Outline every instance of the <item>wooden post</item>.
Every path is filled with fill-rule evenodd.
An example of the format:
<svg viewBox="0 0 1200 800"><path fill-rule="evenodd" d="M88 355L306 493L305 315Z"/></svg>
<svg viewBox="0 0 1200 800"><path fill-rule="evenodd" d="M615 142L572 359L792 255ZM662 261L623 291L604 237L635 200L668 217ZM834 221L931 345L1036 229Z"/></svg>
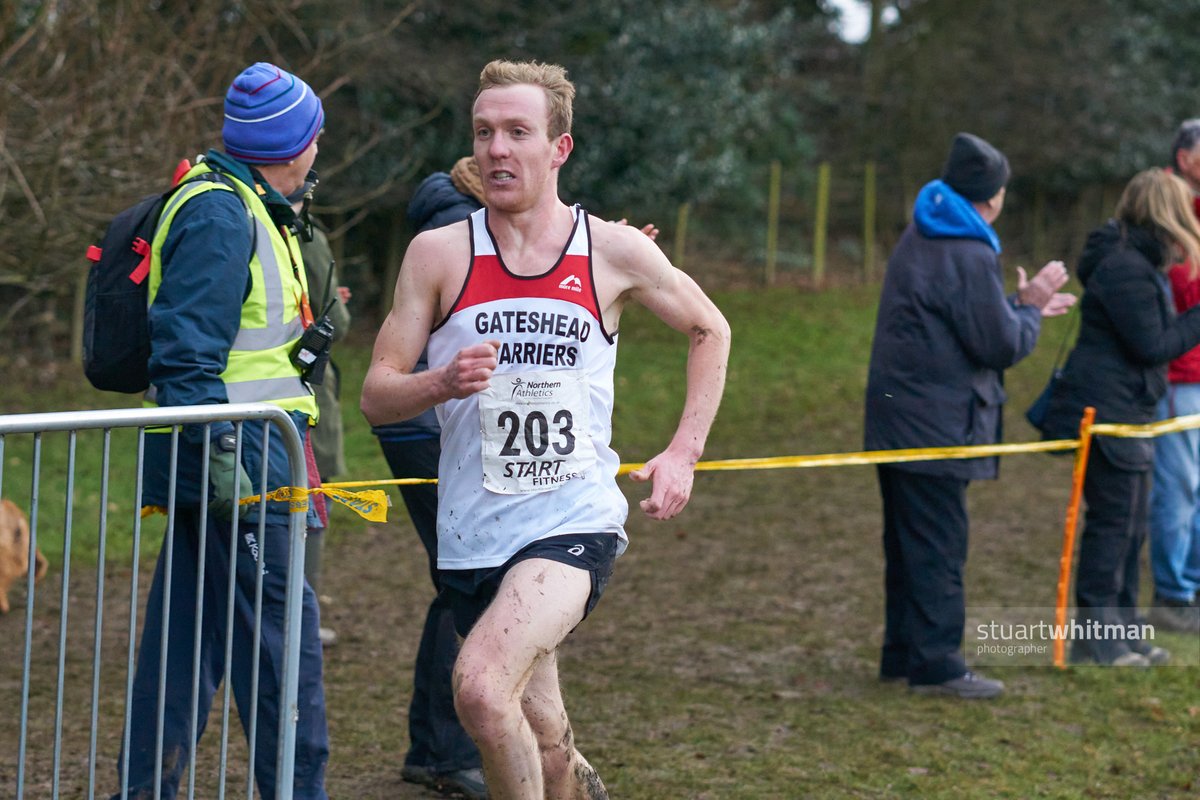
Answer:
<svg viewBox="0 0 1200 800"><path fill-rule="evenodd" d="M1072 490L1065 520L1056 599L1055 634L1053 638L1053 660L1056 667L1062 669L1066 668L1065 638L1057 634L1066 630L1066 615L1077 524L1092 436L1091 430L1095 419L1095 408L1088 406L1085 410L1079 429L1079 444L1073 471Z"/></svg>
<svg viewBox="0 0 1200 800"><path fill-rule="evenodd" d="M678 210L673 253L673 263L675 267L682 270L684 267L685 245L689 215L690 215L690 202L685 202L680 205Z"/></svg>
<svg viewBox="0 0 1200 800"><path fill-rule="evenodd" d="M829 162L823 162L819 165L816 210L814 229L813 254L813 282L815 287L820 287L824 281L826 261L826 247L831 170Z"/></svg>
<svg viewBox="0 0 1200 800"><path fill-rule="evenodd" d="M770 165L770 175L767 222L766 256L765 273L765 283L769 286L774 284L775 278L778 243L778 230L781 187L781 163L777 160L773 160Z"/></svg>
<svg viewBox="0 0 1200 800"><path fill-rule="evenodd" d="M864 201L863 236L864 279L869 283L874 281L876 257L876 251L877 185L876 165L875 161L869 161L865 164L864 175Z"/></svg>

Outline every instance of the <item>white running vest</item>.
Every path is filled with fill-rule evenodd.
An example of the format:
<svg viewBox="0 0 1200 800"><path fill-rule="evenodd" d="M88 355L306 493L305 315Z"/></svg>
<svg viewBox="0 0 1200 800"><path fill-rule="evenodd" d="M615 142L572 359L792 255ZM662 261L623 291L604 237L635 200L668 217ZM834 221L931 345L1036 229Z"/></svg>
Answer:
<svg viewBox="0 0 1200 800"><path fill-rule="evenodd" d="M573 533L616 533L620 538L619 553L628 542L623 528L629 505L615 483L619 459L610 446L616 340L604 328L593 280L588 214L576 205L574 230L557 263L544 274L528 277L514 275L506 268L487 224L486 208L471 214L472 260L464 285L448 316L431 333L428 345L429 367L443 367L460 349L489 339L501 342L497 367L488 390L436 406L442 429L438 492L439 569L456 570L499 566L528 544L552 536Z"/></svg>

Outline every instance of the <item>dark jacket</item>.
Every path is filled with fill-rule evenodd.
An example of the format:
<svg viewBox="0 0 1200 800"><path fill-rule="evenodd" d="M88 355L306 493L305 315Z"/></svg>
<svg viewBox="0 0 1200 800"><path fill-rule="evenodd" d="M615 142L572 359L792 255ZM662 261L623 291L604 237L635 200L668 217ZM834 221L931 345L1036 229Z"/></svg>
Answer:
<svg viewBox="0 0 1200 800"><path fill-rule="evenodd" d="M1096 422L1147 423L1153 421L1156 404L1167 389L1167 362L1200 343L1200 307L1195 307L1176 317L1167 281L1161 270L1168 253L1151 231L1110 222L1090 233L1077 272L1084 289L1080 305L1080 333L1050 400L1044 432L1048 438L1075 438L1086 406L1096 407ZM1097 437L1095 441L1112 463L1122 469L1139 470L1149 468L1153 459L1153 439Z"/></svg>
<svg viewBox="0 0 1200 800"><path fill-rule="evenodd" d="M423 180L414 193L407 208L407 217L414 230L418 233L448 225L465 219L473 212L483 206L473 197L461 192L455 187L449 174L444 172L435 172Z"/></svg>
<svg viewBox="0 0 1200 800"><path fill-rule="evenodd" d="M225 386L220 377L240 326L242 305L251 290L249 264L254 241L244 204L232 191L208 191L188 200L175 215L162 249L162 282L148 313L151 342L149 379L156 388L158 406L206 405L228 403ZM210 493L208 487L200 488L203 425L186 426L180 436L176 503L181 507L194 507ZM166 434L146 435L143 504L167 506L171 437ZM205 157L211 166L249 186L259 186L259 194L277 224L286 225L295 217L290 205L249 166L212 149ZM242 464L257 487L262 465L262 421L244 423ZM283 438L273 431L269 441L269 489L292 484ZM268 519L272 522L287 522L287 503L268 503ZM308 416L296 411L291 416L302 436L306 434ZM212 423L210 437L235 430L231 422Z"/></svg>
<svg viewBox="0 0 1200 800"><path fill-rule="evenodd" d="M407 212L408 220L417 233L442 227L465 219L482 206L475 198L459 191L453 183L449 174L444 172L437 172L428 176L418 187L410 201ZM373 433L383 441L397 441L433 438L440 436L440 429L434 409L430 408L412 419L372 428ZM427 353L423 351L413 372L428 370Z"/></svg>
<svg viewBox="0 0 1200 800"><path fill-rule="evenodd" d="M1001 439L1001 408L1006 399L1001 372L1033 351L1040 329L1040 310L1005 297L999 259L999 242L991 228L967 201L937 180L921 190L914 212L914 223L905 230L889 261L881 297L870 362L865 409L865 447L874 450L993 444ZM971 480L996 477L997 458L905 463L896 467L912 472Z"/></svg>

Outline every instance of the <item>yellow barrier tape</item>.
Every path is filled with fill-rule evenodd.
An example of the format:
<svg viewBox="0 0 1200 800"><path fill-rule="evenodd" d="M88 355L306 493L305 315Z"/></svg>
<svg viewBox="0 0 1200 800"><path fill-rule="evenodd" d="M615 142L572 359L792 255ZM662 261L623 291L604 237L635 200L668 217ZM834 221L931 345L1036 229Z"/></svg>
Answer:
<svg viewBox="0 0 1200 800"><path fill-rule="evenodd" d="M939 447L792 456L731 459L697 462L695 471L714 471L807 468L975 458L1025 453L1073 451L1080 447L1078 439L990 445ZM320 493L349 508L368 521L385 523L389 498L383 490L347 491L347 489L372 486L437 484L437 478L399 478L330 483L313 490L283 487L268 494L267 500L288 502L292 511L307 511L307 499L310 494ZM1096 423L1091 429L1093 434L1124 438L1149 438L1200 427L1200 414L1183 416L1147 424ZM623 463L618 470L618 476L643 468L645 463ZM167 510L158 506L144 506L140 512L143 518L155 513L165 514ZM240 505L258 503L260 496L241 498Z"/></svg>
<svg viewBox="0 0 1200 800"><path fill-rule="evenodd" d="M1018 453L1069 451L1077 448L1079 440L1053 440L1041 442L1019 443L979 446L961 446L854 452L850 453L699 461L695 466L696 471L799 468L909 462L932 460L975 458ZM641 463L621 464L617 474L624 474L644 467Z"/></svg>
<svg viewBox="0 0 1200 800"><path fill-rule="evenodd" d="M1093 435L1105 435L1120 438L1152 438L1170 433L1193 429L1200 428L1200 414L1183 416L1146 424L1098 423L1092 426Z"/></svg>
<svg viewBox="0 0 1200 800"><path fill-rule="evenodd" d="M351 481L328 483L322 485L326 487L347 488L367 486L388 485L406 485L435 484L438 482L436 478L402 478L398 479Z"/></svg>
<svg viewBox="0 0 1200 800"><path fill-rule="evenodd" d="M389 496L382 490L369 490L354 492L347 491L323 485L319 490L328 497L353 510L366 520L374 522L387 522L387 510L390 504Z"/></svg>
<svg viewBox="0 0 1200 800"><path fill-rule="evenodd" d="M330 486L323 486L315 489L291 487L283 487L268 493L266 500L289 503L289 513L306 512L308 508L308 496L315 494L321 494L349 508L368 521L387 522L387 509L391 501L384 490L369 490L354 492L346 491ZM140 517L145 518L153 514L167 515L167 508L160 506L147 505L140 510ZM257 505L262 499L259 494L238 499L240 505Z"/></svg>
<svg viewBox="0 0 1200 800"><path fill-rule="evenodd" d="M314 489L291 487L282 487L269 493L265 499L271 501L288 502L290 512L306 511L308 507L308 496L315 494L321 494L349 508L368 521L377 522L386 522L389 499L384 490L368 490L356 492L345 491L328 484ZM257 504L261 499L258 495L239 499L239 505Z"/></svg>

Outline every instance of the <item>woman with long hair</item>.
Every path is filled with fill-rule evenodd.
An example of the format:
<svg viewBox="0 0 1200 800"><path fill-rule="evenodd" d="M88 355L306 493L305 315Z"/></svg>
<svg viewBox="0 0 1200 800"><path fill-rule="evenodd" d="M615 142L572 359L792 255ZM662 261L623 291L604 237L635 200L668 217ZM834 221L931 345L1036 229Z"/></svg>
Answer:
<svg viewBox="0 0 1200 800"><path fill-rule="evenodd" d="M1076 273L1083 286L1079 337L1052 395L1043 432L1049 438L1075 438L1085 406L1096 408L1096 422L1141 424L1153 421L1157 402L1167 390L1167 362L1200 343L1200 305L1176 316L1163 269L1181 260L1200 263L1200 228L1193 213L1191 195L1183 180L1161 169L1149 169L1134 176L1122 194L1113 219L1090 233ZM1076 581L1076 603L1085 636L1072 641L1072 662L1129 666L1165 663L1170 654L1137 637L1137 601L1140 549L1147 533L1153 440L1099 436L1093 439L1083 493L1087 506Z"/></svg>

